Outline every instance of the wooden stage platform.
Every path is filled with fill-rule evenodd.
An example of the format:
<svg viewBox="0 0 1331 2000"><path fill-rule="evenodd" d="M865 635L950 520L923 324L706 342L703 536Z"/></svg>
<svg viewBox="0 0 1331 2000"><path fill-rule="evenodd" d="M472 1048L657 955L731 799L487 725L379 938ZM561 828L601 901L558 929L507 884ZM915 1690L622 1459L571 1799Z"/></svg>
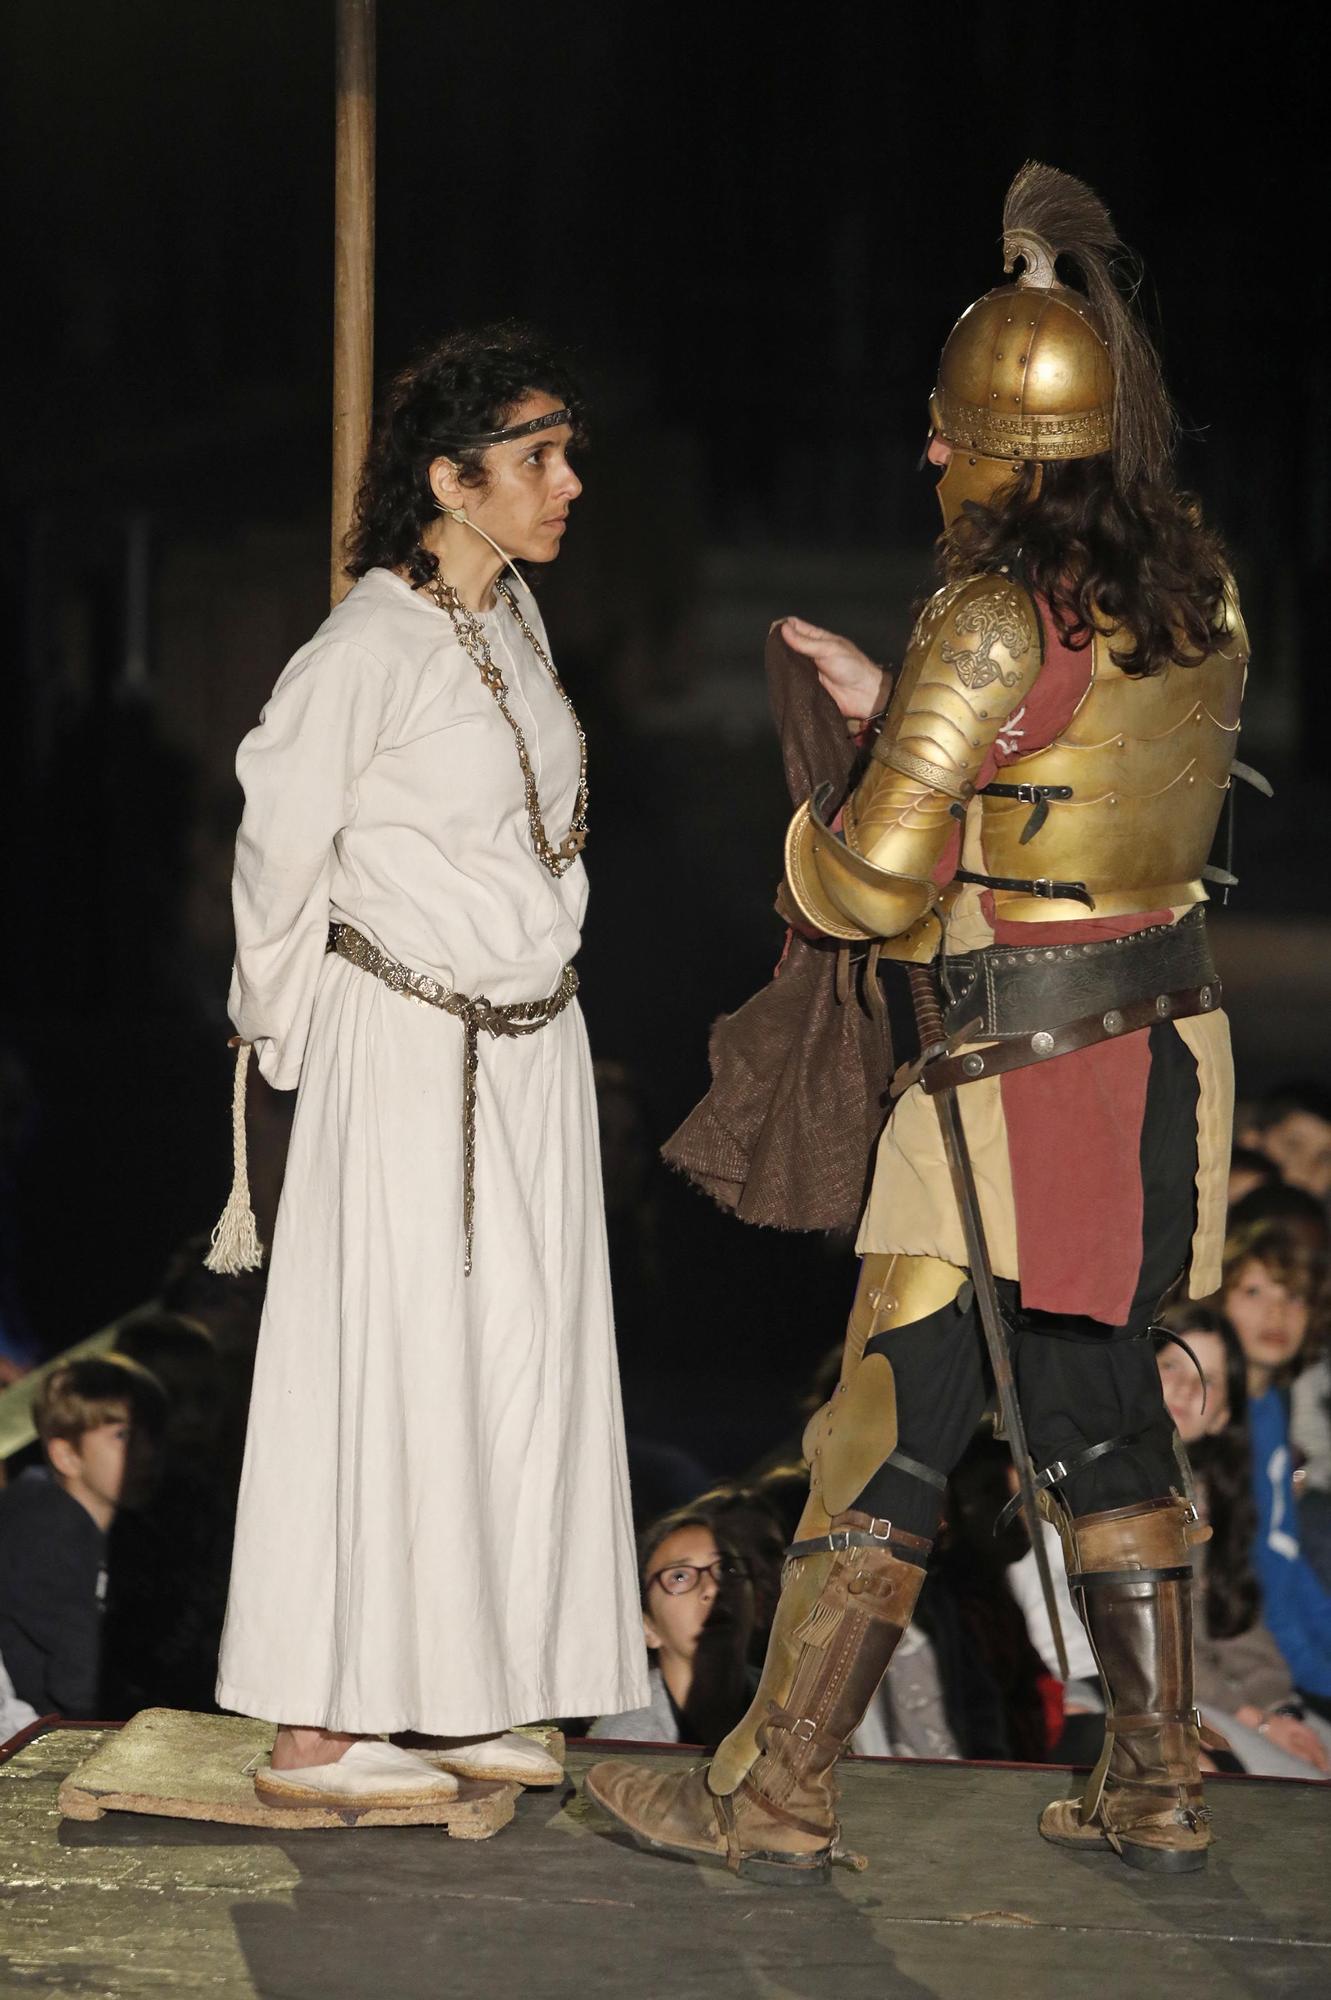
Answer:
<svg viewBox="0 0 1331 2000"><path fill-rule="evenodd" d="M848 1840L871 1857L866 1874L837 1869L827 1887L799 1892L755 1888L721 1873L650 1857L597 1832L605 1823L572 1791L523 1794L513 1822L487 1841L458 1841L429 1826L297 1832L114 1814L92 1824L60 1819L55 1800L62 1780L98 1746L98 1731L64 1726L41 1734L0 1766L0 1995L5 2000L242 2000L596 2000L934 2000L1072 2000L1091 1993L1137 2000L1274 2000L1331 1995L1331 1786L1214 1780L1211 1793L1219 1841L1204 1875L1145 1877L1112 1860L1050 1850L1034 1832L1038 1806L1073 1781L1062 1771L874 1762L845 1767L844 1810ZM594 1758L574 1745L568 1763L575 1780Z"/></svg>

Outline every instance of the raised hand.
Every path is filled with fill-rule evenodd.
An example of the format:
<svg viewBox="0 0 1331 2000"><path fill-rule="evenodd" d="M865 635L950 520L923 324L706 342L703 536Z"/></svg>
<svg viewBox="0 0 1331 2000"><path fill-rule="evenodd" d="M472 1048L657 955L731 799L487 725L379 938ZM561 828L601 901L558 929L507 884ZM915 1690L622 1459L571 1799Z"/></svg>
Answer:
<svg viewBox="0 0 1331 2000"><path fill-rule="evenodd" d="M782 635L791 649L810 659L823 686L845 719L861 722L879 713L885 706L893 683L890 672L874 663L852 641L792 615L781 622Z"/></svg>

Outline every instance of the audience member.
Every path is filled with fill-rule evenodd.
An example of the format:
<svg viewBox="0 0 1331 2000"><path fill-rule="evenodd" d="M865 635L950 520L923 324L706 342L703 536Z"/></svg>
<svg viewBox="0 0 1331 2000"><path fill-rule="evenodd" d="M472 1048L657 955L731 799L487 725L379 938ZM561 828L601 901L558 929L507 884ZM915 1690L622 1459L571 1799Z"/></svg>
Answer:
<svg viewBox="0 0 1331 2000"><path fill-rule="evenodd" d="M1215 1302L1233 1323L1245 1356L1249 1435L1257 1516L1255 1560L1267 1621L1305 1702L1323 1716L1331 1719L1331 1596L1300 1548L1289 1432L1289 1385L1298 1371L1315 1303L1321 1294L1325 1276L1317 1260L1310 1259L1300 1240L1282 1224L1270 1222L1231 1236L1226 1243L1221 1294Z"/></svg>
<svg viewBox="0 0 1331 2000"><path fill-rule="evenodd" d="M172 1312L146 1311L125 1320L118 1330L115 1349L148 1369L166 1391L166 1410L152 1487L138 1507L117 1517L108 1541L109 1590L103 1632L102 1714L119 1718L150 1706L212 1710L234 1527L235 1495L220 1436L226 1416L222 1366L212 1339L201 1324Z"/></svg>
<svg viewBox="0 0 1331 2000"><path fill-rule="evenodd" d="M87 1717L98 1713L102 1613L106 1590L106 1539L120 1505L131 1503L143 1489L151 1435L161 1415L161 1393L151 1376L130 1361L98 1356L74 1361L54 1371L43 1385L34 1416L50 1470L32 1469L0 1494L0 1651L17 1696L40 1713Z"/></svg>
<svg viewBox="0 0 1331 2000"><path fill-rule="evenodd" d="M1303 1539L1307 1553L1325 1584L1331 1585L1331 1359L1324 1350L1331 1313L1328 1278L1331 1273L1331 1224L1325 1204L1305 1190L1276 1180L1251 1191L1231 1207L1228 1226L1231 1234L1253 1229L1261 1223L1278 1222L1301 1244L1313 1267L1323 1272L1323 1283L1314 1301L1299 1374L1290 1385L1290 1439L1295 1455Z"/></svg>
<svg viewBox="0 0 1331 2000"><path fill-rule="evenodd" d="M710 1514L695 1506L656 1521L639 1540L639 1561L645 1644L654 1658L650 1669L651 1701L647 1708L603 1716L592 1725L591 1735L613 1739L695 1743L712 1748L743 1715L757 1682L747 1663L754 1618L752 1585L746 1564L725 1542Z"/></svg>
<svg viewBox="0 0 1331 2000"><path fill-rule="evenodd" d="M1211 1530L1210 1540L1195 1546L1194 1631L1197 1701L1209 1726L1224 1737L1242 1769L1261 1775L1327 1776L1331 1768L1331 1727L1315 1716L1306 1719L1282 1654L1263 1619L1260 1588L1253 1560L1256 1509L1245 1420L1248 1396L1245 1352L1229 1319L1211 1307L1187 1302L1167 1310L1160 1322L1176 1339L1159 1345L1157 1355L1165 1402L1188 1460L1198 1514Z"/></svg>
<svg viewBox="0 0 1331 2000"><path fill-rule="evenodd" d="M1284 1180L1324 1200L1331 1194L1331 1090L1316 1081L1299 1081L1279 1086L1241 1117L1235 1136L1239 1145L1263 1153L1277 1165Z"/></svg>

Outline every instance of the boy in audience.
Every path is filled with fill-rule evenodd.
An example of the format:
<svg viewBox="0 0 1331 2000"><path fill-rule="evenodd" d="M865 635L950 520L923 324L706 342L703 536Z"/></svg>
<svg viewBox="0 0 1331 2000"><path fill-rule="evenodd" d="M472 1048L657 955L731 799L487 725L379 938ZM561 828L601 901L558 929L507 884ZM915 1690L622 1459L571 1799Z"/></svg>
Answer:
<svg viewBox="0 0 1331 2000"><path fill-rule="evenodd" d="M0 1494L0 1651L17 1696L40 1714L92 1717L97 1711L102 1612L106 1586L105 1555L108 1531L129 1488L139 1482L144 1421L155 1402L153 1378L130 1363L101 1356L77 1359L53 1371L41 1391L33 1414L50 1470L32 1469Z"/></svg>
<svg viewBox="0 0 1331 2000"><path fill-rule="evenodd" d="M1331 1090L1318 1082L1298 1082L1282 1086L1260 1102L1235 1132L1239 1145L1265 1154L1279 1169L1285 1181L1324 1200L1331 1194Z"/></svg>

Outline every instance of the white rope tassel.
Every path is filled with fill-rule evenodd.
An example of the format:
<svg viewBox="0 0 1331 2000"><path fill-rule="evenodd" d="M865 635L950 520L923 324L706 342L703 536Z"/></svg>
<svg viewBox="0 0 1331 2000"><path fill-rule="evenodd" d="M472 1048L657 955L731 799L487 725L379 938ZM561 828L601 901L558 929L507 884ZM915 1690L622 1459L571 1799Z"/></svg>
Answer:
<svg viewBox="0 0 1331 2000"><path fill-rule="evenodd" d="M233 1182L227 1203L211 1235L211 1248L204 1260L205 1267L219 1275L236 1275L261 1268L264 1253L258 1235L256 1219L252 1209L248 1176L246 1126L246 1090L251 1043L241 1041L237 1047L233 1091Z"/></svg>

